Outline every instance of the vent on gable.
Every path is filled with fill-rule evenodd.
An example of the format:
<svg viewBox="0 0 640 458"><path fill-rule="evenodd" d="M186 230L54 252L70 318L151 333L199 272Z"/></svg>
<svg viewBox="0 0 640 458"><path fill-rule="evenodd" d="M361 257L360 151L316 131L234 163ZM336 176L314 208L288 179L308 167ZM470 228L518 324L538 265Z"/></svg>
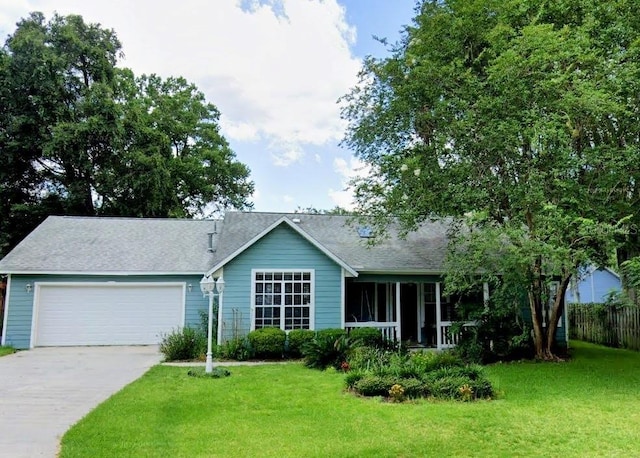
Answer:
<svg viewBox="0 0 640 458"><path fill-rule="evenodd" d="M300 218L294 218L293 217L292 222L297 224L301 223L301 222Z"/></svg>
<svg viewBox="0 0 640 458"><path fill-rule="evenodd" d="M367 226L359 226L357 229L358 235L362 238L372 238L373 236L373 231L371 227Z"/></svg>

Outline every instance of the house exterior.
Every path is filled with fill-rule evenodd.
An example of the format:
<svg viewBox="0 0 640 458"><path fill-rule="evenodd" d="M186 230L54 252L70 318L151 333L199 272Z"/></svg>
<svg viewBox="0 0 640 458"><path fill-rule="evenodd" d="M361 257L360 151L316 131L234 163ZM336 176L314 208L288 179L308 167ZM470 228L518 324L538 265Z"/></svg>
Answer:
<svg viewBox="0 0 640 458"><path fill-rule="evenodd" d="M609 294L613 292L620 292L622 288L621 278L616 272L608 268L598 268L594 265L590 265L580 270L572 279L565 297L566 303L584 304L587 303L605 303Z"/></svg>
<svg viewBox="0 0 640 458"><path fill-rule="evenodd" d="M370 245L371 229L354 225L347 216L243 212L228 212L223 220L211 221L168 219L49 217L0 262L0 273L7 275L7 294L1 343L24 349L38 346L151 344L160 342L162 335L178 327L198 324L209 300L200 292L199 283L203 276L224 280L224 293L215 295L220 317L217 333L220 341L242 336L257 328L275 326L285 330L306 329L376 327L387 337L430 347L447 348L456 344L456 336L449 332L454 316L454 305L458 300L486 301L489 293L487 286L472 297L454 298L443 295L442 267L447 245L446 223L428 222L402 240L397 236L398 227L390 227L389 236Z"/></svg>

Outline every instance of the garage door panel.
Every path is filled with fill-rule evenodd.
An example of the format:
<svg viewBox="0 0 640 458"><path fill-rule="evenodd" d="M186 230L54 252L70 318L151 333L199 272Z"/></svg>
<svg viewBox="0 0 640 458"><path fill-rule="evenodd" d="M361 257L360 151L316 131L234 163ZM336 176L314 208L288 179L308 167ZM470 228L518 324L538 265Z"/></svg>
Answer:
<svg viewBox="0 0 640 458"><path fill-rule="evenodd" d="M155 344L161 340L161 335L183 324L183 285L160 285L156 284L130 285L114 285L68 286L42 285L39 289L35 345L40 346L75 345L108 345Z"/></svg>

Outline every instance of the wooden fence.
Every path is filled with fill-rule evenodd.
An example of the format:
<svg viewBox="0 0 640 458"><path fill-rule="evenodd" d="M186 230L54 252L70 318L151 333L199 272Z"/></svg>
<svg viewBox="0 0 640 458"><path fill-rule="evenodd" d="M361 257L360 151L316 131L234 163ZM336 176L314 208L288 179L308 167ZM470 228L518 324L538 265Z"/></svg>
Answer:
<svg viewBox="0 0 640 458"><path fill-rule="evenodd" d="M618 308L606 307L601 304L569 304L569 334L570 338L609 346L640 350L640 307L624 307Z"/></svg>

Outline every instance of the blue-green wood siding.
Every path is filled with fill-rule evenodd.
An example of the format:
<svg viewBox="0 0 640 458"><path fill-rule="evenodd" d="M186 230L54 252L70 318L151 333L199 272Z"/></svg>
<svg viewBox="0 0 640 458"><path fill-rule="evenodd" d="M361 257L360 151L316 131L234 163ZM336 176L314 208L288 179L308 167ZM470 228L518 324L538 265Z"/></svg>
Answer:
<svg viewBox="0 0 640 458"><path fill-rule="evenodd" d="M223 340L245 336L251 329L251 303L252 269L276 270L281 269L313 269L315 277L315 312L314 317L315 329L334 328L341 328L341 267L287 225L283 224L274 229L224 266L225 287L223 301Z"/></svg>
<svg viewBox="0 0 640 458"><path fill-rule="evenodd" d="M36 282L105 282L109 281L126 283L131 282L142 282L146 283L159 282L183 282L187 285L192 284L192 292L185 288L185 326L198 326L200 322L200 310L206 310L208 304L207 299L203 297L199 287L200 276L183 276L177 275L155 276L113 276L103 275L99 276L83 275L11 275L5 343L20 349L29 348L30 344L33 309L34 291L26 292L26 286L29 282L32 286Z"/></svg>

